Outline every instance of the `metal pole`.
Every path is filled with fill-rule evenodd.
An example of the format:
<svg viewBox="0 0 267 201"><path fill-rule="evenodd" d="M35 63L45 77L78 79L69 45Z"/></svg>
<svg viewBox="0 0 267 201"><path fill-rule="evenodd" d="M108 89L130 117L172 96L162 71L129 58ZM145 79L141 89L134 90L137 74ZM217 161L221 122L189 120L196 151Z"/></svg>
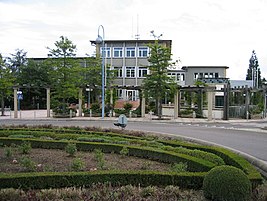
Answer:
<svg viewBox="0 0 267 201"><path fill-rule="evenodd" d="M102 119L104 118L105 108L105 75L104 60L104 52L102 51ZM104 40L103 38L102 46L102 50L103 50L104 46ZM104 28L103 31L104 33Z"/></svg>
<svg viewBox="0 0 267 201"><path fill-rule="evenodd" d="M102 45L102 119L104 119L105 107L105 58L104 41L104 34L105 36L104 29L104 28L101 24L98 28L98 37L96 41L96 43L100 43L101 41ZM102 38L99 34L100 28L102 28L103 33Z"/></svg>

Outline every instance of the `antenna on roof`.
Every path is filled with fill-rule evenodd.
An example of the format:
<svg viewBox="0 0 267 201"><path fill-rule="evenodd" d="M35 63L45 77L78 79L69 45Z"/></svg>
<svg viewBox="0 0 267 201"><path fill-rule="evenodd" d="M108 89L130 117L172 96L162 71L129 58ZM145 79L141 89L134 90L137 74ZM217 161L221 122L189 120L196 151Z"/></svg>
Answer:
<svg viewBox="0 0 267 201"><path fill-rule="evenodd" d="M135 36L135 39L138 40L140 39L139 28L139 16L137 13L137 32Z"/></svg>
<svg viewBox="0 0 267 201"><path fill-rule="evenodd" d="M151 32L150 30L151 35L157 40L161 39L159 38L163 36L163 34L160 34L158 37L154 32L154 30L152 30Z"/></svg>

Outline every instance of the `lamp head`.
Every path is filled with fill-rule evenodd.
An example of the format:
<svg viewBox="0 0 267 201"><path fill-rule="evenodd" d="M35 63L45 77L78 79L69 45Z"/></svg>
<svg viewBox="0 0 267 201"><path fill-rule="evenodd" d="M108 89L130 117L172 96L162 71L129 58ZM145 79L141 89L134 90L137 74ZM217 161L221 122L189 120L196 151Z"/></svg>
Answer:
<svg viewBox="0 0 267 201"><path fill-rule="evenodd" d="M95 42L97 43L95 44L101 44L103 42L103 38L99 35L98 36Z"/></svg>

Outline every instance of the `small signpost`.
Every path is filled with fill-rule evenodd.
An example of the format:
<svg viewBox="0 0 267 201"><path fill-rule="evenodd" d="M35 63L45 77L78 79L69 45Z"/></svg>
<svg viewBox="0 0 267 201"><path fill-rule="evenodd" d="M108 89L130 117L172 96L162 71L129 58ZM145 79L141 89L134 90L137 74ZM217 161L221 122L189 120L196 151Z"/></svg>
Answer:
<svg viewBox="0 0 267 201"><path fill-rule="evenodd" d="M115 122L114 125L122 128L123 130L127 125L127 117L123 114L122 113L119 117L118 122Z"/></svg>

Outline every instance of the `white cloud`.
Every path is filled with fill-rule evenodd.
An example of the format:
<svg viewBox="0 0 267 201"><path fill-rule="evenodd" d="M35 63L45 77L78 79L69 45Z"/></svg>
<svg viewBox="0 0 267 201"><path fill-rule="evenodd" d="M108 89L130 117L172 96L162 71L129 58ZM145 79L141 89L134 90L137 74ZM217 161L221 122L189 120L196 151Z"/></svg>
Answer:
<svg viewBox="0 0 267 201"><path fill-rule="evenodd" d="M54 42L62 35L66 36L77 45L79 57L94 51L90 44L89 40L95 40L97 33L97 28L101 24L105 27L105 39L130 39L136 32L138 15L140 39L152 39L149 31L154 30L157 35L163 34L162 39L171 39L173 43L173 51L174 59L180 57L184 65L229 65L228 76L233 79L241 79L245 78L249 60L252 50L256 49L263 77L267 77L267 54L265 50L267 27L267 2L263 0L189 0L185 1L181 0L108 0L56 0L24 0L6 1L0 0L0 41L1 47L0 52L6 55L13 52L18 48L23 49L28 52L28 57L45 57L48 52L45 46L53 47Z"/></svg>

